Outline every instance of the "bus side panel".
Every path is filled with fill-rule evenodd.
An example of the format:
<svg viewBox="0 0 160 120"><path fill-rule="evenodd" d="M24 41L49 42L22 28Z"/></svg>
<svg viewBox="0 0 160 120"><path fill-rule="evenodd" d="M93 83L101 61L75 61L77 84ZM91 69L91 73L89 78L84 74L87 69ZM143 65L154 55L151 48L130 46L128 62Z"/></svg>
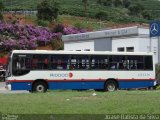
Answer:
<svg viewBox="0 0 160 120"><path fill-rule="evenodd" d="M49 86L49 89L54 89L52 90L57 89L103 89L104 87L104 82L48 82Z"/></svg>
<svg viewBox="0 0 160 120"><path fill-rule="evenodd" d="M11 90L31 90L32 88L32 83L30 82L14 82L12 83L11 84Z"/></svg>
<svg viewBox="0 0 160 120"><path fill-rule="evenodd" d="M119 88L121 89L134 88L144 88L154 86L154 81L152 80L150 81L119 81Z"/></svg>
<svg viewBox="0 0 160 120"><path fill-rule="evenodd" d="M62 89L66 90L64 89L82 89L81 82L48 82L49 88L50 89L55 90Z"/></svg>
<svg viewBox="0 0 160 120"><path fill-rule="evenodd" d="M82 89L104 89L104 85L105 81L99 81L101 82L98 81L96 82L82 82Z"/></svg>

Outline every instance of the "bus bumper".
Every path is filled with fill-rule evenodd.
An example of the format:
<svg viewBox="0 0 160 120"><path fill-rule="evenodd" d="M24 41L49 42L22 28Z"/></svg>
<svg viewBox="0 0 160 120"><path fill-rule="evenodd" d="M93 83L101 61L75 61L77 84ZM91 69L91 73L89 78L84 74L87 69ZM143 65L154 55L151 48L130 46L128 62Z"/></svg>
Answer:
<svg viewBox="0 0 160 120"><path fill-rule="evenodd" d="M6 89L11 90L28 90L28 91L32 89L32 82L12 82L8 81L10 82L6 81Z"/></svg>
<svg viewBox="0 0 160 120"><path fill-rule="evenodd" d="M6 84L5 88L8 90L11 90L11 84L7 83Z"/></svg>
<svg viewBox="0 0 160 120"><path fill-rule="evenodd" d="M158 85L157 84L157 80L154 81L154 86Z"/></svg>

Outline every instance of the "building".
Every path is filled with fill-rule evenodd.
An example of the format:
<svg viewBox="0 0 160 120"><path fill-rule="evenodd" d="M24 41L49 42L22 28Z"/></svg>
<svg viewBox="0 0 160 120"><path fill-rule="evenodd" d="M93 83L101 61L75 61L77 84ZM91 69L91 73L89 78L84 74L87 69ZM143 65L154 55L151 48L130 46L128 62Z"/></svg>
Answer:
<svg viewBox="0 0 160 120"><path fill-rule="evenodd" d="M71 50L80 51L109 51L128 52L150 52L150 51L154 53L154 57L155 63L160 63L160 51L160 47L158 47L160 43L156 37L152 38L150 38L149 33L149 28L134 26L135 27L129 27L123 28L113 29L98 31L83 33L78 34L66 35L62 36L62 39L64 43L64 50L71 51Z"/></svg>

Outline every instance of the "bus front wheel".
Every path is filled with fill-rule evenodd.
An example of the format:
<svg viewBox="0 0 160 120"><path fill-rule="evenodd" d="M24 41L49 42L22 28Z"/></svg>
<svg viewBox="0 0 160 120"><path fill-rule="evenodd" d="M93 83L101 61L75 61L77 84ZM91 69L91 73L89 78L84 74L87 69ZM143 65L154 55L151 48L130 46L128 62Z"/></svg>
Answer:
<svg viewBox="0 0 160 120"><path fill-rule="evenodd" d="M43 93L47 91L47 87L46 83L42 82L36 82L33 86L33 92L36 92Z"/></svg>
<svg viewBox="0 0 160 120"><path fill-rule="evenodd" d="M117 87L117 83L113 80L110 80L105 83L105 87L104 90L106 91L113 92L111 91L116 91L118 86Z"/></svg>

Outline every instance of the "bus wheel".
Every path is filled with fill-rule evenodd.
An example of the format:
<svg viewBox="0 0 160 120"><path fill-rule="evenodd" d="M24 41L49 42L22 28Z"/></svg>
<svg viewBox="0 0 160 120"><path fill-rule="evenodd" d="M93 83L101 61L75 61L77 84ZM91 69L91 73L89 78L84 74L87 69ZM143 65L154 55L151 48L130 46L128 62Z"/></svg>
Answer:
<svg viewBox="0 0 160 120"><path fill-rule="evenodd" d="M116 81L110 80L106 82L105 85L105 91L109 91L110 92L118 90L117 89L117 83L115 82Z"/></svg>
<svg viewBox="0 0 160 120"><path fill-rule="evenodd" d="M47 87L46 83L42 82L36 82L33 86L33 92L36 92L43 93L47 91Z"/></svg>

